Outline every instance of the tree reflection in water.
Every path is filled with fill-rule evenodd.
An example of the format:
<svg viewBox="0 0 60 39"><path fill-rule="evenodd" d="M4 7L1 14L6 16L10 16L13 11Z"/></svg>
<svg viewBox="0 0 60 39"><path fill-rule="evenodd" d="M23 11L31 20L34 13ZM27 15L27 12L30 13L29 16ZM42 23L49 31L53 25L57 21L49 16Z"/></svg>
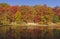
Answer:
<svg viewBox="0 0 60 39"><path fill-rule="evenodd" d="M0 39L57 39L58 38L59 39L60 37L59 38L60 34L60 30L54 29L48 29L48 27L46 28L47 27L37 26L36 27L31 29L31 28L26 27L28 26L14 26L16 27L10 26L3 26L1 27L0 28ZM53 31L52 32L52 30L53 30Z"/></svg>

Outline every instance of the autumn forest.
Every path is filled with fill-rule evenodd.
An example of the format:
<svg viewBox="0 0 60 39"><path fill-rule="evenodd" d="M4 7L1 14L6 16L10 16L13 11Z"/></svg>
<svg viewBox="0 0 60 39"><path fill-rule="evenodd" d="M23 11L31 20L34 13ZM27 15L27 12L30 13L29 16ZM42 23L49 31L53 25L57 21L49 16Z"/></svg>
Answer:
<svg viewBox="0 0 60 39"><path fill-rule="evenodd" d="M0 24L5 24L5 25L13 23L11 22L16 22L17 24L24 23L33 22L34 23L45 24L56 23L60 23L60 7L58 6L52 8L52 7L45 5L47 4L43 5L39 5L31 6L24 5L20 6L18 5L12 6L8 4L2 3L0 3Z"/></svg>

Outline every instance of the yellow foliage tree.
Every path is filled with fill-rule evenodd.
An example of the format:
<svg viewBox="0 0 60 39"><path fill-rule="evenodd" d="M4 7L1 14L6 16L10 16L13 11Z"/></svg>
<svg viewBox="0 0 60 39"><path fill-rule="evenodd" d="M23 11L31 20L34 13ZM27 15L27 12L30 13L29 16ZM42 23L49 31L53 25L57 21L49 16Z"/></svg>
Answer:
<svg viewBox="0 0 60 39"><path fill-rule="evenodd" d="M19 11L17 11L15 15L15 19L16 23L19 23L17 24L21 23L21 12Z"/></svg>

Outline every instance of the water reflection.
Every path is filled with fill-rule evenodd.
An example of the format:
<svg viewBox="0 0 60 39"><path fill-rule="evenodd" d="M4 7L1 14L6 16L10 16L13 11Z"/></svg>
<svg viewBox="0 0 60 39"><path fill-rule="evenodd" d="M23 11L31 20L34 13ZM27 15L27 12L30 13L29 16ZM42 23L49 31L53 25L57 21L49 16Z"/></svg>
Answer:
<svg viewBox="0 0 60 39"><path fill-rule="evenodd" d="M53 27L53 28L50 26L3 26L1 27L0 28L0 39L57 39L58 38L59 39L60 37L60 29L57 29L60 27L55 28L57 27Z"/></svg>

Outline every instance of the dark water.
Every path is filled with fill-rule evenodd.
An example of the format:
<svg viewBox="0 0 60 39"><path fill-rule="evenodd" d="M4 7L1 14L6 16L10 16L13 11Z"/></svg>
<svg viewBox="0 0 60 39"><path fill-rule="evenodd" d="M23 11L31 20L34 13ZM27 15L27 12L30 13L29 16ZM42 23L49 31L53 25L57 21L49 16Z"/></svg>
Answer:
<svg viewBox="0 0 60 39"><path fill-rule="evenodd" d="M57 27L53 27L41 26L31 26L33 27L29 26L1 26L0 29L0 39L60 39L60 29L55 28ZM58 26L58 28L59 28L59 27Z"/></svg>

